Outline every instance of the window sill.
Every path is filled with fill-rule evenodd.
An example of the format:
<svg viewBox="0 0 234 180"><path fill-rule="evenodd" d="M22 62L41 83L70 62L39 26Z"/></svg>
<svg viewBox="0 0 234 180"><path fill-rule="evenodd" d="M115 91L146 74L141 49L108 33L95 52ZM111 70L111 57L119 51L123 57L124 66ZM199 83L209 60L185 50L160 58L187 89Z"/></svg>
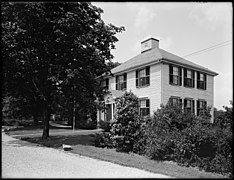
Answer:
<svg viewBox="0 0 234 180"><path fill-rule="evenodd" d="M182 86L180 85L169 83L170 85L175 86Z"/></svg>
<svg viewBox="0 0 234 180"><path fill-rule="evenodd" d="M121 90L120 89L116 89L116 91L126 91L127 89L126 88Z"/></svg>
<svg viewBox="0 0 234 180"><path fill-rule="evenodd" d="M135 88L145 88L150 86L151 85L147 85L143 86L138 86Z"/></svg>
<svg viewBox="0 0 234 180"><path fill-rule="evenodd" d="M206 91L206 89L198 88L196 89Z"/></svg>
<svg viewBox="0 0 234 180"><path fill-rule="evenodd" d="M187 88L194 89L194 87L186 86L183 87Z"/></svg>

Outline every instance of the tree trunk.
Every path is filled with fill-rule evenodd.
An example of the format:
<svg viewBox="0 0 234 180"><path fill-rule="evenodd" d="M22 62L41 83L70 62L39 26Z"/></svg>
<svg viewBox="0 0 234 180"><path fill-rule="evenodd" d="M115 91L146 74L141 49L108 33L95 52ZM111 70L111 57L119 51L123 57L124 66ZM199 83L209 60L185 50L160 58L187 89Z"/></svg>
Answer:
<svg viewBox="0 0 234 180"><path fill-rule="evenodd" d="M43 124L43 132L42 139L47 139L49 136L49 124L51 113L51 111L49 107L47 106L45 106L45 108L43 112L44 117Z"/></svg>

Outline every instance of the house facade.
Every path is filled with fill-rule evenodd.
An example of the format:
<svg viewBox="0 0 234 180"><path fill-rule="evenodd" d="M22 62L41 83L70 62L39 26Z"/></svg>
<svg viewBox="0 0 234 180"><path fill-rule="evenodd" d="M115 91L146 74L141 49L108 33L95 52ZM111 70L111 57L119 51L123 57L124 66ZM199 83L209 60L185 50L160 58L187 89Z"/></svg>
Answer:
<svg viewBox="0 0 234 180"><path fill-rule="evenodd" d="M115 99L124 94L124 91L132 91L139 99L139 111L141 115L152 115L160 106L162 104L166 105L170 101L174 104L182 103L182 107L185 111L189 111L198 116L200 109L204 106L211 106L211 116L212 114L211 122L213 122L214 87L214 77L219 74L199 65L168 52L159 48L159 40L153 38L149 38L141 43L141 53L111 70L112 75L106 75L102 81L102 86L105 86L109 91L104 98L105 102L106 110L97 112L97 120L108 120L112 119L115 112Z"/></svg>

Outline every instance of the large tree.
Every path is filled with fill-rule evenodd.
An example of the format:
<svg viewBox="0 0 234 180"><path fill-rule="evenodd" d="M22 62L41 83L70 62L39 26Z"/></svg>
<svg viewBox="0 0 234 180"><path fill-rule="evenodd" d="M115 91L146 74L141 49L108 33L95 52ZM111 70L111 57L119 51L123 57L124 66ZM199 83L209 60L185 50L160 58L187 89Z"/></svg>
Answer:
<svg viewBox="0 0 234 180"><path fill-rule="evenodd" d="M111 49L115 48L114 43L118 41L115 35L125 29L122 27L117 27L111 24L106 25L101 18L102 9L96 7L89 3L83 2L65 3L46 3L42 2L24 3L16 3L8 2L2 4L1 8L2 12L2 53L3 63L4 91L8 94L14 97L23 97L36 106L42 107L41 113L43 114L44 120L43 133L42 138L49 138L49 124L50 116L57 101L58 97L73 102L75 96L76 107L82 108L83 104L102 96L102 91L95 77L99 76L109 70L106 63L112 59Z"/></svg>

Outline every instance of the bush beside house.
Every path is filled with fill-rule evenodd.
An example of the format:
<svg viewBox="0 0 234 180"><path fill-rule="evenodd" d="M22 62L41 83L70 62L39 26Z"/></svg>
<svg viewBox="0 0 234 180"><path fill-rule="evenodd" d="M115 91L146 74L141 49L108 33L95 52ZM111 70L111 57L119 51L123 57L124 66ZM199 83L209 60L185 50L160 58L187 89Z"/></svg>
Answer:
<svg viewBox="0 0 234 180"><path fill-rule="evenodd" d="M114 116L114 119L111 123L111 127L110 132L96 136L96 146L101 147L116 148L116 151L128 152L132 152L145 155L151 159L158 160L167 160L176 162L182 165L198 167L206 171L219 173L233 177L232 143L233 139L232 128L232 108L225 108L226 111L220 114L214 124L208 123L210 117L209 113L210 109L203 109L202 113L198 116L188 113L184 113L180 107L167 104L156 111L152 117L143 118L138 115L138 110L137 106L138 98L131 92L126 92L124 95L116 100L116 112Z"/></svg>

